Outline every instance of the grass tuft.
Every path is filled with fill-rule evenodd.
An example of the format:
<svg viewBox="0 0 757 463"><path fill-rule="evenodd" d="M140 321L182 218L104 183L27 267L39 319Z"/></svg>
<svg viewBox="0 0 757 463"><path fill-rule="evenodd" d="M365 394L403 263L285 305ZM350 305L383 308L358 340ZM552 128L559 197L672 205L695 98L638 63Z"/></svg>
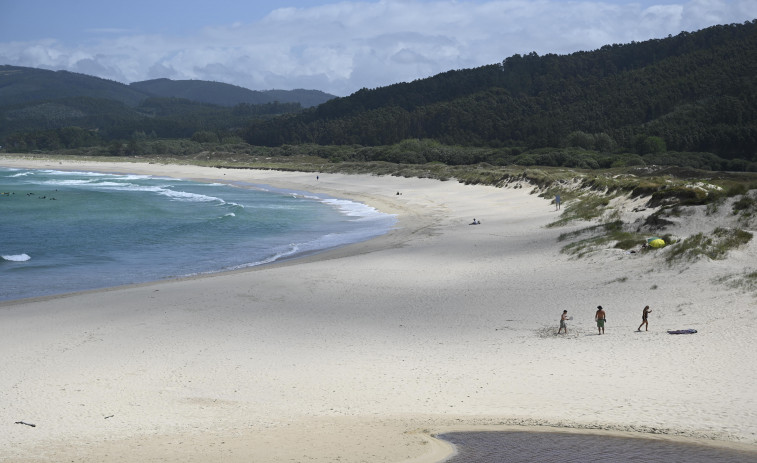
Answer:
<svg viewBox="0 0 757 463"><path fill-rule="evenodd" d="M719 227L714 230L712 234L707 235L700 233L690 236L674 246L670 247L666 257L666 262L671 263L678 261L695 261L704 257L714 260L724 259L729 252L748 243L753 237L752 233L739 229L730 229Z"/></svg>
<svg viewBox="0 0 757 463"><path fill-rule="evenodd" d="M757 293L757 271L747 271L741 274L731 275L716 279L715 282L723 284L732 289L755 293Z"/></svg>
<svg viewBox="0 0 757 463"><path fill-rule="evenodd" d="M614 242L614 248L619 249L628 250L642 245L645 241L645 235L638 233L626 231L624 223L620 220L592 226L579 230L562 234L558 237L558 241L563 241L575 239L586 235L590 236L578 240L564 246L561 251L566 254L582 257L596 248Z"/></svg>

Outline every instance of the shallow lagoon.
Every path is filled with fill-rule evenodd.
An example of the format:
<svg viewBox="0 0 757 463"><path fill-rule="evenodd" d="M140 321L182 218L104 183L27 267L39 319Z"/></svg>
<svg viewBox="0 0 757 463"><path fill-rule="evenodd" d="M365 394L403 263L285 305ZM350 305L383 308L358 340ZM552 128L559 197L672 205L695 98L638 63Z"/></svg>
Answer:
<svg viewBox="0 0 757 463"><path fill-rule="evenodd" d="M605 462L714 463L757 462L757 451L749 452L709 446L642 438L632 438L594 434L586 434L547 432L507 432L490 431L486 432L466 432L441 434L436 437L454 444L458 453L443 463L486 463L583 462Z"/></svg>

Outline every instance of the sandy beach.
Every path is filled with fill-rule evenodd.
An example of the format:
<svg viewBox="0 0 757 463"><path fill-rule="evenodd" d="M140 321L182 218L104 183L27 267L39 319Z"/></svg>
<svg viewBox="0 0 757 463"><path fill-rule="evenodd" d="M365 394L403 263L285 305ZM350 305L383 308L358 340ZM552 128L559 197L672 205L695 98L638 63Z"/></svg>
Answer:
<svg viewBox="0 0 757 463"><path fill-rule="evenodd" d="M754 293L726 286L717 279L757 270L757 239L720 261L705 260L671 267L656 253L629 253L608 247L578 259L560 252L559 234L589 225L546 228L560 216L553 203L533 193L533 187L499 188L423 179L333 174L315 174L140 163L71 162L47 161L0 156L0 166L148 174L190 179L261 184L322 193L363 202L398 217L397 229L379 238L302 258L241 271L0 304L0 460L12 462L291 462L439 462L453 450L432 435L455 430L550 429L693 441L757 451L757 322ZM702 209L690 208L669 230L682 237L711 229L730 220L725 206L722 213L705 217ZM594 316L597 304L607 309L606 334L598 336ZM627 222L640 217L631 200L616 205ZM562 310L572 315L567 335L556 335ZM650 305L649 331L636 332L644 305ZM668 335L666 329L698 329L695 335Z"/></svg>

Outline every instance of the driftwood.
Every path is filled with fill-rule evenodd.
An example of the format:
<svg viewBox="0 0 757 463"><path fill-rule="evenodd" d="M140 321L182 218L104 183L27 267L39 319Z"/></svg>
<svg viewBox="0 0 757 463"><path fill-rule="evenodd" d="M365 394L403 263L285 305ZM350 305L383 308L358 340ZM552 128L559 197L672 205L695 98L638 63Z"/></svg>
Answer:
<svg viewBox="0 0 757 463"><path fill-rule="evenodd" d="M29 423L22 421L18 421L14 423L16 424L20 424L32 427L36 427L36 425L31 423Z"/></svg>

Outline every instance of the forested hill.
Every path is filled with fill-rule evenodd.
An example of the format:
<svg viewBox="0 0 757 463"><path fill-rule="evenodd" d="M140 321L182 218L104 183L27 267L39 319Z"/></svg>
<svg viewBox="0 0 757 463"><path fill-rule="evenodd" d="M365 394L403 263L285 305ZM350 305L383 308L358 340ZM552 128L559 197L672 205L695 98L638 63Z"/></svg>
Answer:
<svg viewBox="0 0 757 463"><path fill-rule="evenodd" d="M0 144L9 149L20 151L50 150L108 144L112 141L149 138L195 138L203 140L239 140L238 130L248 125L252 120L301 111L303 106L307 107L334 97L323 92L312 90L273 90L258 92L218 82L157 80L128 85L83 74L4 65L0 65Z"/></svg>
<svg viewBox="0 0 757 463"><path fill-rule="evenodd" d="M566 55L514 55L500 63L473 69L450 71L426 79L369 90L363 89L348 97L331 100L315 108L293 116L284 116L252 125L244 136L249 143L271 146L286 144L311 143L326 145L388 145L409 139L432 139L448 145L527 148L558 147L583 138L594 150L639 150L639 142L652 138L668 150L710 152L729 159L738 158L755 160L757 145L757 20L745 24L716 26L692 33L685 32L663 39L608 45L597 50Z"/></svg>
<svg viewBox="0 0 757 463"><path fill-rule="evenodd" d="M27 104L64 98L93 98L117 101L131 107L135 107L149 98L180 98L196 102L224 106L234 106L241 104L297 103L304 107L315 106L335 97L319 90L276 90L256 91L225 83L197 80L181 80L159 79L136 82L129 85L84 74L7 65L0 65L0 108L10 106Z"/></svg>
<svg viewBox="0 0 757 463"><path fill-rule="evenodd" d="M111 100L131 106L135 106L150 95L118 82L66 71L54 71L25 67L5 65L0 65L0 108L9 106L26 104L63 98L84 97Z"/></svg>
<svg viewBox="0 0 757 463"><path fill-rule="evenodd" d="M335 97L319 90L277 90L257 91L225 83L196 80L172 80L163 78L131 83L130 87L153 96L160 97L181 98L193 101L224 106L234 106L241 103L258 105L277 102L282 103L298 103L303 107L313 107Z"/></svg>

